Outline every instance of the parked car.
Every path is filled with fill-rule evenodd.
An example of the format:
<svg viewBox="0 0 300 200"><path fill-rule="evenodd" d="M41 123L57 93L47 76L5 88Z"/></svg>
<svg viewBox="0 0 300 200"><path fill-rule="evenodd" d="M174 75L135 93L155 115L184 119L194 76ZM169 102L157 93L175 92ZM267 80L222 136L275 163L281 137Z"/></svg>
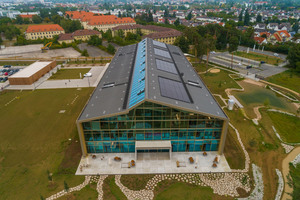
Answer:
<svg viewBox="0 0 300 200"><path fill-rule="evenodd" d="M252 65L250 65L245 68L248 69L252 68Z"/></svg>
<svg viewBox="0 0 300 200"><path fill-rule="evenodd" d="M4 78L2 77L0 77L0 82L2 82Z"/></svg>
<svg viewBox="0 0 300 200"><path fill-rule="evenodd" d="M274 53L274 56L278 57L280 55L278 53Z"/></svg>
<svg viewBox="0 0 300 200"><path fill-rule="evenodd" d="M7 68L11 68L11 65L5 65L2 67Z"/></svg>
<svg viewBox="0 0 300 200"><path fill-rule="evenodd" d="M83 75L85 76L83 77L92 77L92 73L87 73Z"/></svg>
<svg viewBox="0 0 300 200"><path fill-rule="evenodd" d="M209 52L212 54L213 54L217 53L214 51Z"/></svg>
<svg viewBox="0 0 300 200"><path fill-rule="evenodd" d="M5 77L3 78L4 82L8 80L8 77Z"/></svg>
<svg viewBox="0 0 300 200"><path fill-rule="evenodd" d="M264 61L259 62L262 64L263 64L266 62Z"/></svg>
<svg viewBox="0 0 300 200"><path fill-rule="evenodd" d="M8 74L8 72L5 72L4 75L7 76Z"/></svg>

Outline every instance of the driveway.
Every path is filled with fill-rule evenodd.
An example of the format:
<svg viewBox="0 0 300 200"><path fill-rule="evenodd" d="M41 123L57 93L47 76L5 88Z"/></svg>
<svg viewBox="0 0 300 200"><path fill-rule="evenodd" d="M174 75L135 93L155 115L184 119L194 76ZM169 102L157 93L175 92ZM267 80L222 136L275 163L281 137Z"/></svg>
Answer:
<svg viewBox="0 0 300 200"><path fill-rule="evenodd" d="M106 57L111 56L110 54L102 50L97 47L89 45L86 43L80 43L82 44L78 44L79 49L83 51L85 49L87 50L90 57Z"/></svg>

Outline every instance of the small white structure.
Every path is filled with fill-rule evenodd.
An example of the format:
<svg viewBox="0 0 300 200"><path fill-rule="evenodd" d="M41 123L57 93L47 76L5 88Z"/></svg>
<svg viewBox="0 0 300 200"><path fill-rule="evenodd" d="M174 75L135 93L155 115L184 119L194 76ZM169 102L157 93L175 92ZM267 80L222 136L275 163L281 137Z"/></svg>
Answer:
<svg viewBox="0 0 300 200"><path fill-rule="evenodd" d="M228 102L228 108L229 110L233 110L234 105L235 101L233 99L229 99Z"/></svg>

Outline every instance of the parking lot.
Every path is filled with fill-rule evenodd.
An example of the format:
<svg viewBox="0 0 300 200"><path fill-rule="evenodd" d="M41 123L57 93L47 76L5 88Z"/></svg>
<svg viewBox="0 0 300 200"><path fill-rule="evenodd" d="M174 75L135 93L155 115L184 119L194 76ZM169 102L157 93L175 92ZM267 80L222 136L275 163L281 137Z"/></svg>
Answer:
<svg viewBox="0 0 300 200"><path fill-rule="evenodd" d="M5 65L0 67L0 88L3 89L7 84L8 86L8 77L16 73L22 69L24 67L17 66L19 67L15 67L10 65Z"/></svg>

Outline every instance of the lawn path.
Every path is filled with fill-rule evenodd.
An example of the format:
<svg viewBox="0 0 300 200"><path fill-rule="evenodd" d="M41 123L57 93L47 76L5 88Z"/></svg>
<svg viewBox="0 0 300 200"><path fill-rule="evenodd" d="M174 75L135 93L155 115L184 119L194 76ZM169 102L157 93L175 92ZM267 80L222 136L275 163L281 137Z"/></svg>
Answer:
<svg viewBox="0 0 300 200"><path fill-rule="evenodd" d="M300 154L300 147L298 147L293 150L292 151L292 152L288 154L286 158L283 159L282 166L282 172L284 179L285 184L284 188L284 192L282 198L282 200L287 200L291 198L287 193L291 193L293 192L293 188L288 185L288 181L287 177L289 173L289 163L294 160L297 155Z"/></svg>

